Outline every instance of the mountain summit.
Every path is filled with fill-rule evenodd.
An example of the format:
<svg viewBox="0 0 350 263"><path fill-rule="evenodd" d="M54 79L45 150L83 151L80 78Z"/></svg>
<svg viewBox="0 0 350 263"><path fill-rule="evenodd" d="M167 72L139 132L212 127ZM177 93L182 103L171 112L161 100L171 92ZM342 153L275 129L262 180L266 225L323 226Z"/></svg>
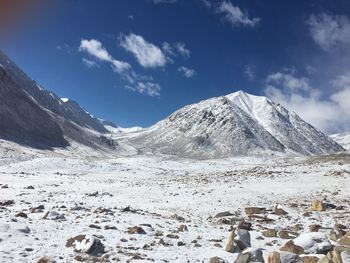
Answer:
<svg viewBox="0 0 350 263"><path fill-rule="evenodd" d="M288 152L306 155L323 154L343 151L342 147L327 136L303 120L295 112L290 112L281 105L273 102L264 96L256 96L240 91L231 94L202 101L198 103L186 106L178 110L165 119L152 126L130 140L144 149L151 149L162 153L178 155L182 157L207 158L216 158L237 156L265 152Z"/></svg>

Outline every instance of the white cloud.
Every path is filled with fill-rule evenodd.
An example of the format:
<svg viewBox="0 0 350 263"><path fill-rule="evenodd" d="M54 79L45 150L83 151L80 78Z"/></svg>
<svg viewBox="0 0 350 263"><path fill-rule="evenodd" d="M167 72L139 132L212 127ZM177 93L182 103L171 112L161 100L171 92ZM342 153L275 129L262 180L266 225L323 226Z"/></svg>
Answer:
<svg viewBox="0 0 350 263"><path fill-rule="evenodd" d="M288 109L294 111L305 120L321 130L328 133L344 131L350 128L350 107L348 102L350 101L350 74L337 77L334 81L331 82L332 90L330 90L330 95L326 97L322 92L312 87L309 80L303 77L298 78L291 74L278 72L270 75L266 78L266 86L264 91L266 95L276 102L280 103Z"/></svg>
<svg viewBox="0 0 350 263"><path fill-rule="evenodd" d="M86 52L92 56L102 61L108 62L112 64L113 69L119 73L121 73L131 68L131 65L126 62L121 61L114 59L102 45L102 43L97 40L93 39L90 40L82 39L80 44L79 51L83 51Z"/></svg>
<svg viewBox="0 0 350 263"><path fill-rule="evenodd" d="M169 42L164 42L162 45L162 49L165 54L168 55L168 60L169 58L169 56L175 56L180 55L186 58L189 58L191 55L191 51L187 48L185 43L178 42L173 44L167 43Z"/></svg>
<svg viewBox="0 0 350 263"><path fill-rule="evenodd" d="M240 25L253 27L257 25L262 20L259 18L249 18L249 15L245 12L244 12L237 6L235 6L229 1L224 0L216 9L216 12L224 15L224 18L234 26L240 26Z"/></svg>
<svg viewBox="0 0 350 263"><path fill-rule="evenodd" d="M101 42L100 42L97 40L93 39L89 40L83 39L80 44L79 51L85 51L89 53L91 55L103 61L105 61L110 62L112 59L111 55L109 54L105 48L103 48Z"/></svg>
<svg viewBox="0 0 350 263"><path fill-rule="evenodd" d="M336 48L345 47L350 47L350 23L349 19L345 16L329 15L325 13L323 13L316 15L311 15L306 23L309 25L312 38L321 48L327 51L332 51Z"/></svg>
<svg viewBox="0 0 350 263"><path fill-rule="evenodd" d="M141 66L147 68L164 67L167 61L166 58L161 49L155 45L146 41L142 36L131 33L130 35L120 37L120 43L123 48L133 54Z"/></svg>
<svg viewBox="0 0 350 263"><path fill-rule="evenodd" d="M155 83L149 82L138 82L134 84L136 85L126 85L126 89L127 88L130 90L138 92L142 94L146 94L150 96L160 96L160 91L161 89L159 85Z"/></svg>
<svg viewBox="0 0 350 263"><path fill-rule="evenodd" d="M93 39L89 40L83 39L80 44L79 51L82 52L86 52L98 60L110 63L113 70L117 73L129 84L124 86L130 90L134 91L151 96L159 96L161 88L160 88L159 84L152 82L152 78L150 77L138 74L134 71L129 63L115 59L114 59L102 45L102 43L97 40ZM93 66L96 62L83 58L83 62L88 66Z"/></svg>
<svg viewBox="0 0 350 263"><path fill-rule="evenodd" d="M182 73L183 73L186 78L192 78L195 74L196 73L195 70L188 68L184 66L182 66L178 68L178 71Z"/></svg>
<svg viewBox="0 0 350 263"><path fill-rule="evenodd" d="M255 78L255 74L252 67L250 65L246 65L244 69L244 74L247 78L249 81L253 81Z"/></svg>
<svg viewBox="0 0 350 263"><path fill-rule="evenodd" d="M82 61L85 66L89 68L98 67L100 66L94 61L84 58L82 58Z"/></svg>
<svg viewBox="0 0 350 263"><path fill-rule="evenodd" d="M202 4L205 4L203 5L207 8L211 8L212 7L212 3L208 0L200 0Z"/></svg>
<svg viewBox="0 0 350 263"><path fill-rule="evenodd" d="M183 43L175 43L174 46L180 55L181 54L183 56L188 58L189 56L190 58L191 53L189 49L187 49L185 44Z"/></svg>

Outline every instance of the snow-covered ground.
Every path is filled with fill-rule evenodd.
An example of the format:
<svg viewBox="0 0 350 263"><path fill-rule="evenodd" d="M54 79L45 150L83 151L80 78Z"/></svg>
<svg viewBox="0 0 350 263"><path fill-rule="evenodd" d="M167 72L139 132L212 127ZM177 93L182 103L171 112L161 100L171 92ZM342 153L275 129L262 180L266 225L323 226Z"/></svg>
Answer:
<svg viewBox="0 0 350 263"><path fill-rule="evenodd" d="M68 157L59 152L28 152L19 154L3 152L0 167L0 262L36 262L43 257L60 262L76 262L84 260L88 262L200 262L207 262L211 258L217 256L230 262L234 261L238 254L225 251L229 230L243 219L252 221L251 242L252 248L263 248L265 257L267 252L277 250L286 243L288 239L263 237L262 232L267 229L284 230L298 233L307 232L310 224L322 225L321 232L328 234L337 222L349 227L350 213L350 165L337 160L329 163L291 159L259 159L249 158L200 161L162 157L139 156L114 158L88 158ZM311 212L311 203L316 198L338 207L344 206L343 210L329 209L323 212ZM261 218L248 218L243 209L253 206L267 208L265 215L272 221ZM88 251L93 240L100 240L104 246L102 254ZM86 240L67 245L67 239L86 234ZM289 215L274 215L273 210L278 203ZM214 218L217 213L231 211L231 216ZM134 226L142 227L145 234L133 234L142 231ZM300 229L296 229L296 224L301 224Z"/></svg>

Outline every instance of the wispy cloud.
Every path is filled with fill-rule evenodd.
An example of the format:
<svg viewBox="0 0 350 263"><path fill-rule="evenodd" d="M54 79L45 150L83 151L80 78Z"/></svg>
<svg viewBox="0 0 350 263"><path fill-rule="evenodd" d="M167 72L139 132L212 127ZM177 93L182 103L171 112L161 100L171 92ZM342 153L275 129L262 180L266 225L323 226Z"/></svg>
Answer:
<svg viewBox="0 0 350 263"><path fill-rule="evenodd" d="M100 66L94 61L84 58L82 58L82 61L85 66L89 68L98 67Z"/></svg>
<svg viewBox="0 0 350 263"><path fill-rule="evenodd" d="M161 88L160 88L159 84L152 82L152 77L150 77L138 74L134 71L129 63L115 59L103 46L101 42L95 39L82 39L80 44L79 51L88 53L92 57L100 61L106 62L110 64L113 70L121 76L127 83L125 86L127 89L151 96L159 96ZM97 63L87 59L85 59L85 63L89 65L93 65L92 62Z"/></svg>
<svg viewBox="0 0 350 263"><path fill-rule="evenodd" d="M333 51L338 48L346 47L350 47L350 22L349 18L345 16L331 15L324 13L320 13L322 14L314 15L314 14L310 16L307 22L310 28L311 35L313 39L323 50L328 51Z"/></svg>
<svg viewBox="0 0 350 263"><path fill-rule="evenodd" d="M120 35L120 44L124 49L133 54L136 59L141 66L147 68L152 68L161 67L165 66L167 62L166 57L158 46L146 41L142 36L131 33L132 34L126 35Z"/></svg>
<svg viewBox="0 0 350 263"><path fill-rule="evenodd" d="M182 73L183 73L183 74L186 78L190 78L194 77L194 76L196 73L194 69L191 69L184 66L182 66L178 68L178 71Z"/></svg>
<svg viewBox="0 0 350 263"><path fill-rule="evenodd" d="M229 1L224 0L216 9L216 12L223 15L224 19L229 22L230 22L232 26L245 26L254 27L258 25L261 20L260 18L250 18L247 12L242 11L238 6L235 6Z"/></svg>
<svg viewBox="0 0 350 263"><path fill-rule="evenodd" d="M274 101L282 104L288 109L296 112L304 119L323 131L329 133L343 131L350 128L350 104L348 103L350 100L350 72L339 76L330 82L330 95L326 96L320 90L313 87L312 86L309 79L304 77L297 77L292 73L277 72L270 75L266 79L266 85L264 93Z"/></svg>
<svg viewBox="0 0 350 263"><path fill-rule="evenodd" d="M169 61L171 61L173 60L169 58L172 57L174 57L179 55L184 57L185 58L190 58L191 54L191 51L187 48L185 43L178 42L176 43L171 44L167 42L164 42L162 45L162 49L164 53L165 54L166 54Z"/></svg>
<svg viewBox="0 0 350 263"><path fill-rule="evenodd" d="M174 46L179 54L180 54L185 57L189 58L191 54L191 52L188 48L187 50L185 43L175 43Z"/></svg>
<svg viewBox="0 0 350 263"><path fill-rule="evenodd" d="M253 69L252 66L248 65L247 64L244 68L244 71L243 72L246 77L249 81L253 81L255 78L255 74Z"/></svg>

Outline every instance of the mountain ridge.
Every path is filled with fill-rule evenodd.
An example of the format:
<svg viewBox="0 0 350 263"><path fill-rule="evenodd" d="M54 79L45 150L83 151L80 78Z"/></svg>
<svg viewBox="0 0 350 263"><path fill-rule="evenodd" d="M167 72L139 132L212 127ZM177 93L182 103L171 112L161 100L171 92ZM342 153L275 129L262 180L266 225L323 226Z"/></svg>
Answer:
<svg viewBox="0 0 350 263"><path fill-rule="evenodd" d="M266 97L251 95L242 91L201 101L184 107L176 111L167 118L144 130L138 135L130 138L131 141L145 150L150 149L166 154L174 154L183 157L206 158L216 158L246 155L256 152L279 152L283 153L290 152L306 155L325 154L344 150L342 147L311 125L302 120L296 113L290 112L281 105L273 102Z"/></svg>

